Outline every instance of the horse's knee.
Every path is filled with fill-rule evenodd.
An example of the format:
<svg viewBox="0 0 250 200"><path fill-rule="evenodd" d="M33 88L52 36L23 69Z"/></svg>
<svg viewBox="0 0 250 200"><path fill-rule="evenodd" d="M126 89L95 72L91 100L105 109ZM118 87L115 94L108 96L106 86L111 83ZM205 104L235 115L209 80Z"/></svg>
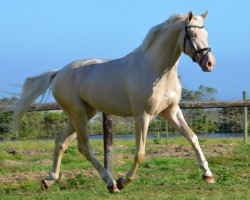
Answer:
<svg viewBox="0 0 250 200"><path fill-rule="evenodd" d="M78 150L81 154L85 156L87 160L88 158L88 161L91 157L91 152L89 148L82 145L78 145Z"/></svg>
<svg viewBox="0 0 250 200"><path fill-rule="evenodd" d="M195 134L191 137L192 143L192 145L194 149L200 148L199 147L199 140L196 134Z"/></svg>
<svg viewBox="0 0 250 200"><path fill-rule="evenodd" d="M55 151L58 152L64 152L66 150L67 146L62 142L61 141L59 136L58 136L55 141Z"/></svg>
<svg viewBox="0 0 250 200"><path fill-rule="evenodd" d="M78 151L82 154L84 155L84 149L82 145L78 145Z"/></svg>
<svg viewBox="0 0 250 200"><path fill-rule="evenodd" d="M137 155L136 153L135 160L139 165L142 161L143 161L145 157L145 153L138 153Z"/></svg>
<svg viewBox="0 0 250 200"><path fill-rule="evenodd" d="M195 144L199 143L199 142L198 138L196 134L193 134L191 138L192 140Z"/></svg>

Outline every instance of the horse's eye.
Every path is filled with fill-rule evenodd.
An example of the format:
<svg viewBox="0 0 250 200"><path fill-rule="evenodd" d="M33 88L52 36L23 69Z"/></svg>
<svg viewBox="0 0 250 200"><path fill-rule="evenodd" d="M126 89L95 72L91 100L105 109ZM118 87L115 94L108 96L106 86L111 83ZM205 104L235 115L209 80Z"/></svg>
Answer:
<svg viewBox="0 0 250 200"><path fill-rule="evenodd" d="M197 37L197 34L196 33L192 33L191 36L195 38Z"/></svg>

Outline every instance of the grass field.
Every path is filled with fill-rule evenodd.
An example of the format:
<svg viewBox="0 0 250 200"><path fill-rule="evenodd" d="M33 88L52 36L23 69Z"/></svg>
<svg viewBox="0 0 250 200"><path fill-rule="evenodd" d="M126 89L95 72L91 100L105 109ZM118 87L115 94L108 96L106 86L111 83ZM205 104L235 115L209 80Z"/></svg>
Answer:
<svg viewBox="0 0 250 200"><path fill-rule="evenodd" d="M0 142L0 199L69 199L142 199L174 199L178 200L187 199L197 200L238 199L250 199L250 146L242 144L240 139L230 139L206 139L201 145L216 179L216 184L207 184L201 180L201 174L198 168L195 156L191 148L184 139L171 139L166 142L166 140L161 139L160 144L155 144L153 139L147 141L146 159L139 168L136 179L119 193L115 194L108 193L106 186L102 181L97 173L89 163L78 152L74 141L70 146L63 157L61 173L62 171L61 179L45 192L40 191L40 181L47 176L52 164L52 158L54 142L48 141ZM128 171L133 160L134 146L134 141L130 140L114 140L113 175L116 179L123 175ZM101 140L93 140L92 144L95 154L100 161L103 162L103 145Z"/></svg>

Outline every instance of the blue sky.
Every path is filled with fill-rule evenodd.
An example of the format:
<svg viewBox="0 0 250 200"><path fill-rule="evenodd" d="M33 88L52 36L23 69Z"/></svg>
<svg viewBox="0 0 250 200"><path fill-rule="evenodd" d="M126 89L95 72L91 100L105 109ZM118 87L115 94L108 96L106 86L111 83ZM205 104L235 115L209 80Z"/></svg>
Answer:
<svg viewBox="0 0 250 200"><path fill-rule="evenodd" d="M139 46L150 28L155 25L161 23L173 14L186 13L191 10L196 14L201 14L206 10L210 11L205 22L206 29L209 33L209 44L216 59L216 69L211 73L204 73L197 64L193 63L186 55L182 54L178 70L178 74L182 77L182 84L184 88L196 90L201 84L218 89L217 100L231 100L242 99L242 91L247 91L250 97L250 66L249 62L250 54L250 36L249 15L250 1L222 0L199 0L177 0L173 1L159 0L128 0L124 1L110 0L52 0L13 0L9 1L0 0L0 22L1 26L0 37L0 97L10 97L5 91L11 93L19 93L22 88L14 87L18 84L22 84L26 77L36 75L52 69L58 69L75 60L83 58L108 58L113 59L122 57L132 51Z"/></svg>

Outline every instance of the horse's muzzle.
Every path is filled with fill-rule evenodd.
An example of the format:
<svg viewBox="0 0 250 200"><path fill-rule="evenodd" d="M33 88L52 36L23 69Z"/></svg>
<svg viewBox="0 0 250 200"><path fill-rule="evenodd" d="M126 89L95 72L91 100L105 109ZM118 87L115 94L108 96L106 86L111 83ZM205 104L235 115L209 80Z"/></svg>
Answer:
<svg viewBox="0 0 250 200"><path fill-rule="evenodd" d="M203 71L206 72L210 72L214 69L215 65L215 60L211 52L209 52L202 61L202 63L200 63L200 65Z"/></svg>

